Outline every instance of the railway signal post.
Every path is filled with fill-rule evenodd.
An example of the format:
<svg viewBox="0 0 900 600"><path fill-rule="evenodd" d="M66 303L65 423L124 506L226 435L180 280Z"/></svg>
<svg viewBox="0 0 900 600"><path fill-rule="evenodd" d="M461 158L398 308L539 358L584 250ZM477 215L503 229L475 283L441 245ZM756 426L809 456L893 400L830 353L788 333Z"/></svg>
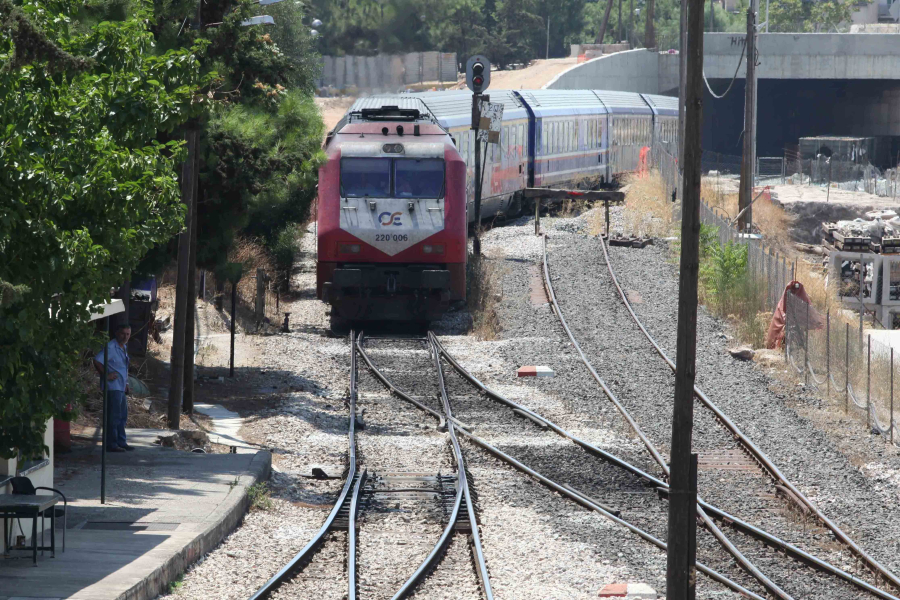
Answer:
<svg viewBox="0 0 900 600"><path fill-rule="evenodd" d="M692 452L693 402L696 367L696 347L699 259L702 107L703 91L702 69L703 63L703 0L687 0L687 53L685 66L686 84L683 94L684 102L680 107L684 113L682 215L682 245L680 263L675 384L670 463L670 495L668 516L667 579L667 597L671 600L693 600L695 596L696 570L696 528L697 500L696 481L697 457Z"/></svg>
<svg viewBox="0 0 900 600"><path fill-rule="evenodd" d="M479 131L481 127L481 112L482 103L489 101L489 97L481 93L488 88L490 81L490 61L482 55L476 55L469 58L466 67L466 79L467 87L473 92L472 111L472 128L475 132L475 152L474 156L475 168L475 190L474 208L475 212L473 248L475 255L480 255L481 251L479 234L481 218L481 189L482 171L481 144L479 140Z"/></svg>

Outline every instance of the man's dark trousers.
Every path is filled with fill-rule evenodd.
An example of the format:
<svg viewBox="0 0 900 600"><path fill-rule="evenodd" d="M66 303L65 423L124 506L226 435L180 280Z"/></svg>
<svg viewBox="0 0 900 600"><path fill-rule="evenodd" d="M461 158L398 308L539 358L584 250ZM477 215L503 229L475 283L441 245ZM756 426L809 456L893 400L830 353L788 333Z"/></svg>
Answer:
<svg viewBox="0 0 900 600"><path fill-rule="evenodd" d="M124 391L107 390L107 448L123 447L127 446L125 428L128 410L126 397Z"/></svg>

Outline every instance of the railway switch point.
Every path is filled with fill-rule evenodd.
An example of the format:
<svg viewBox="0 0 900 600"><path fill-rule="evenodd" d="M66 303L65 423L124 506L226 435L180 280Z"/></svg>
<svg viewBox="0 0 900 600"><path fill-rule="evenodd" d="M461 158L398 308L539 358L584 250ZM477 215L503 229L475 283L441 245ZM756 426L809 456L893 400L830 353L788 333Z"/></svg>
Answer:
<svg viewBox="0 0 900 600"><path fill-rule="evenodd" d="M517 371L517 377L554 377L555 373L553 370L545 366L522 366Z"/></svg>

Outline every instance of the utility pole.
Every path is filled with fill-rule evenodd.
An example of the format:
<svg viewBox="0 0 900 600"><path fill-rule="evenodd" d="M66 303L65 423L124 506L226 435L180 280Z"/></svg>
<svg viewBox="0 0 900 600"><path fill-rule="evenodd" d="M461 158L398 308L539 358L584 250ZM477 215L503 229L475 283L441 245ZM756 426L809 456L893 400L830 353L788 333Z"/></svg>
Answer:
<svg viewBox="0 0 900 600"><path fill-rule="evenodd" d="M547 18L546 39L546 51L545 58L549 60L549 49L550 27L550 17L548 14Z"/></svg>
<svg viewBox="0 0 900 600"><path fill-rule="evenodd" d="M714 6L715 0L710 0L709 11L709 19L708 30L713 33L714 30Z"/></svg>
<svg viewBox="0 0 900 600"><path fill-rule="evenodd" d="M198 195L199 179L197 175L199 171L199 152L194 151L194 167L195 171L192 201L193 214L189 264L188 271L188 293L186 315L184 370L182 412L186 414L192 414L194 401L194 364L196 340L196 328L195 324L197 300L196 285L197 241L198 221Z"/></svg>
<svg viewBox="0 0 900 600"><path fill-rule="evenodd" d="M654 24L654 0L647 0L647 10L645 26L645 35L644 46L647 48L656 48L656 42Z"/></svg>
<svg viewBox="0 0 900 600"><path fill-rule="evenodd" d="M689 0L680 0L679 49L679 90L678 137L679 142L678 151L678 169L682 171L684 162L685 118L686 62L687 54L686 50L687 44L687 13L688 9L687 4Z"/></svg>
<svg viewBox="0 0 900 600"><path fill-rule="evenodd" d="M634 17L635 13L634 8L634 0L630 0L630 6L629 11L630 23L629 27L630 33L630 42L632 48L636 47L636 39L634 33Z"/></svg>
<svg viewBox="0 0 900 600"><path fill-rule="evenodd" d="M703 62L703 0L683 0L687 6L686 24L687 36L685 101L680 108L685 114L683 149L682 227L681 232L682 243L680 260L675 387L672 426L670 465L670 489L668 513L667 596L670 600L693 600L695 596L696 568L696 455L692 453L693 403L696 368L696 344L698 297L701 171L701 144L703 87L702 74Z"/></svg>
<svg viewBox="0 0 900 600"><path fill-rule="evenodd" d="M619 0L617 21L618 25L618 35L617 44L623 41L624 36L622 18L622 6L623 0Z"/></svg>
<svg viewBox="0 0 900 600"><path fill-rule="evenodd" d="M747 15L746 60L745 95L745 117L743 156L741 172L741 181L739 197L739 211L746 209L738 223L739 231L744 232L748 231L752 223L752 210L749 206L752 201L755 167L756 141L756 112L755 108L756 96L756 0L751 0Z"/></svg>
<svg viewBox="0 0 900 600"><path fill-rule="evenodd" d="M194 180L196 175L195 155L199 132L194 128L185 133L188 156L183 164L181 186L183 199L186 206L184 229L179 235L178 244L176 295L173 334L170 362L171 367L167 417L169 429L179 430L183 396L185 339L188 298L188 280L191 242L193 226L193 195L195 187Z"/></svg>

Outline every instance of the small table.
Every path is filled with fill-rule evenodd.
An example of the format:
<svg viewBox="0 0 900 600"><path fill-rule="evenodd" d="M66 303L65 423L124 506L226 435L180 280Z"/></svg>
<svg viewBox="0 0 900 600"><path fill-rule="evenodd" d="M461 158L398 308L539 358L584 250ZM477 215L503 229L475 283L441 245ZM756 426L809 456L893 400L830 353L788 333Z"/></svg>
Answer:
<svg viewBox="0 0 900 600"><path fill-rule="evenodd" d="M55 510L50 510L51 528L51 546L38 546L37 537L37 522L44 512L57 504L59 499L58 495L40 494L34 495L0 494L0 515L3 519L3 539L7 541L7 522L14 518L32 518L32 544L33 564L37 566L37 550L51 550L51 556L55 558ZM12 549L7 545L6 552Z"/></svg>

